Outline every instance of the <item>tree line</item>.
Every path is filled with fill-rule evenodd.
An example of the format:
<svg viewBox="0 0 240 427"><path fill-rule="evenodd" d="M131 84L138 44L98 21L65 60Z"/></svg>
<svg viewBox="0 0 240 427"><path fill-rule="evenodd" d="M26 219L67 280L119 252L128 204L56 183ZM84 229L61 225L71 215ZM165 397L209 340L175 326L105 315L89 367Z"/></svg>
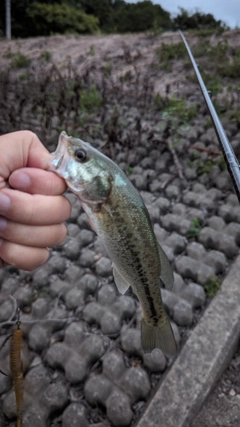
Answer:
<svg viewBox="0 0 240 427"><path fill-rule="evenodd" d="M46 0L42 1L24 0L11 0L11 11L12 33L13 37L24 37L70 33L80 34L107 33L119 33L153 31L161 31L174 30L180 28L183 30L188 29L205 29L207 28L226 29L226 24L220 20L216 20L212 14L205 14L199 11L191 13L180 7L178 15L172 18L169 12L165 10L158 4L154 4L149 0L144 0L137 3L128 3L123 0ZM5 32L5 0L0 1L0 36L4 36Z"/></svg>

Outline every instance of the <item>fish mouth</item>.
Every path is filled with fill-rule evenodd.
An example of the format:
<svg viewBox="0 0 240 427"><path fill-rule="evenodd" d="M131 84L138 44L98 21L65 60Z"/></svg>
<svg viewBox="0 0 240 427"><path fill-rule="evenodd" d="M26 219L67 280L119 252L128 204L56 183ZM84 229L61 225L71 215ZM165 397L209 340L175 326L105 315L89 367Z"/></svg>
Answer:
<svg viewBox="0 0 240 427"><path fill-rule="evenodd" d="M60 175L64 177L64 171L68 158L67 160L68 155L67 154L68 138L69 138L65 131L61 132L56 150L52 153L51 154L52 158L50 162L49 169L51 171L56 172Z"/></svg>
<svg viewBox="0 0 240 427"><path fill-rule="evenodd" d="M51 163L52 167L53 165L56 170L59 169L60 165L61 166L64 156L64 154L60 154L54 158Z"/></svg>

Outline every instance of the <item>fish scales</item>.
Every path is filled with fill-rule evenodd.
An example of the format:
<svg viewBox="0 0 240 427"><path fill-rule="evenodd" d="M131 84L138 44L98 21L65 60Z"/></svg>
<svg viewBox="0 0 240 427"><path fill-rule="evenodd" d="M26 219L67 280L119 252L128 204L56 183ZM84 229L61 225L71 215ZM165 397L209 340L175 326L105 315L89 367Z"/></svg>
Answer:
<svg viewBox="0 0 240 427"><path fill-rule="evenodd" d="M152 351L156 346L168 354L176 354L176 345L170 322L163 306L161 295L161 281L168 287L172 286L173 276L168 259L157 241L153 230L148 212L139 193L119 167L112 161L90 145L76 138L69 137L62 131L57 149L53 154L53 158L50 169L57 173L65 179L70 189L77 195L93 229L104 243L113 264L114 279L119 291L123 294L130 285L138 298L143 312L142 328L141 335L144 352Z"/></svg>
<svg viewBox="0 0 240 427"><path fill-rule="evenodd" d="M160 276L160 264L156 239L149 224L148 213L144 205L138 199L135 204L132 200L129 205L129 195L123 196L122 192L116 191L114 186L108 200L102 208L100 212L95 212L97 224L98 234L111 254L111 258L117 270L125 276L133 288L140 302L142 309L150 318L157 319L158 316L162 316L161 306L159 302L161 298L160 286L156 286ZM138 233L133 232L136 226L138 227ZM142 248L147 248L147 252L143 251ZM120 198L121 204L117 203Z"/></svg>

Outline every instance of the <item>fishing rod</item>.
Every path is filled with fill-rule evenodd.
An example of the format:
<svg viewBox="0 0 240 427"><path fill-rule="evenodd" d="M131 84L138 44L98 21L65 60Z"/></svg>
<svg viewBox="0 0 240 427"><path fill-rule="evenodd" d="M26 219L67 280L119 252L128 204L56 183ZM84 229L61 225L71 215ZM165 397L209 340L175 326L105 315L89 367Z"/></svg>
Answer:
<svg viewBox="0 0 240 427"><path fill-rule="evenodd" d="M209 92L206 87L199 71L198 66L194 58L190 48L182 32L179 29L179 32L184 43L191 61L200 86L204 99L206 103L214 126L216 133L218 139L221 147L226 164L234 185L235 189L239 201L240 203L240 166L225 132L216 111L209 95Z"/></svg>

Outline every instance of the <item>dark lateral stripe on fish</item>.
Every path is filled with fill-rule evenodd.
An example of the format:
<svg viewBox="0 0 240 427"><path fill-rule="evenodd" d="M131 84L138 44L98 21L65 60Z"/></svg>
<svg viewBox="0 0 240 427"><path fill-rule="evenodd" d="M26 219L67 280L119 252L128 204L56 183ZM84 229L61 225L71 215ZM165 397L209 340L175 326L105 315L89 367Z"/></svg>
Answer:
<svg viewBox="0 0 240 427"><path fill-rule="evenodd" d="M138 275L141 280L141 284L142 284L145 292L145 296L149 305L149 308L151 312L151 318L155 320L156 319L158 319L157 314L154 303L154 299L151 295L151 292L149 288L148 280L141 264L138 256L138 252L135 249L135 245L130 245L130 240L126 239L126 234L125 237L120 240L123 240L127 250L129 250L130 253L134 262L134 266L138 272ZM124 236L124 228L127 229L127 227L124 222L124 218L119 211L115 210L114 209L113 216L118 216L118 221L116 221L116 225L119 233L122 236ZM128 257L126 257L126 262L129 262ZM129 234L131 238L131 233L128 233L128 237L129 239ZM159 317L160 319L161 315L160 313Z"/></svg>

